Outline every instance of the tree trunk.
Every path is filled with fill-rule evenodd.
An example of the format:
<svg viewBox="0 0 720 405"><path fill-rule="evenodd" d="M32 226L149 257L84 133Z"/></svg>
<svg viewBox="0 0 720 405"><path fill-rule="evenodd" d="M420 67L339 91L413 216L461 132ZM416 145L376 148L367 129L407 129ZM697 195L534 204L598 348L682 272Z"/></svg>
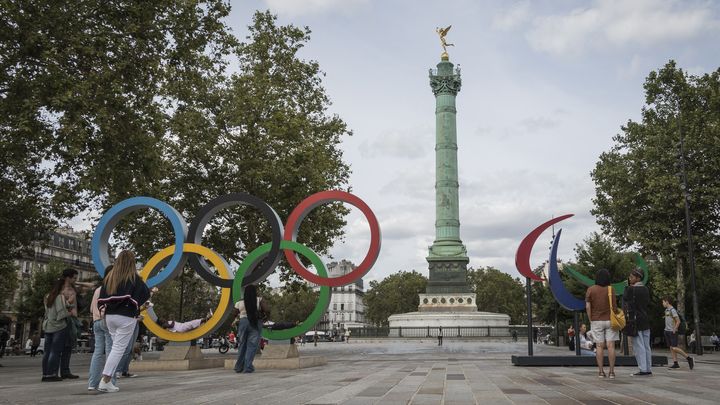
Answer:
<svg viewBox="0 0 720 405"><path fill-rule="evenodd" d="M677 273L676 277L677 297L677 302L675 308L680 314L685 315L685 286L683 268L683 260L679 253L676 257L676 263Z"/></svg>

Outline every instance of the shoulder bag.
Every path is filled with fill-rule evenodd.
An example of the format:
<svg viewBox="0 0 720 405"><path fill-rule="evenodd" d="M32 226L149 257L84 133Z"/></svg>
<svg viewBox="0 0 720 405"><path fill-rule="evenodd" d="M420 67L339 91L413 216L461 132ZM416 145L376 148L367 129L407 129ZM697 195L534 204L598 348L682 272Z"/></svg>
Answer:
<svg viewBox="0 0 720 405"><path fill-rule="evenodd" d="M623 311L613 306L612 293L612 286L607 286L610 310L610 315L611 327L613 330L620 331L625 327L626 323L625 315Z"/></svg>

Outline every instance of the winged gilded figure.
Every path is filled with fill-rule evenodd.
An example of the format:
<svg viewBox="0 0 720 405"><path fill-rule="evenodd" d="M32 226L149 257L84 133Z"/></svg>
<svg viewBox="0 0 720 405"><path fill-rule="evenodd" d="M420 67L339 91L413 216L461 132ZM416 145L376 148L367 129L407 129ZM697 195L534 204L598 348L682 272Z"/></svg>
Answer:
<svg viewBox="0 0 720 405"><path fill-rule="evenodd" d="M444 53L447 53L447 47L449 46L453 46L455 45L451 43L447 43L445 38L450 29L451 29L452 25L447 26L449 27L444 28L436 27L436 31L440 37L441 43Z"/></svg>

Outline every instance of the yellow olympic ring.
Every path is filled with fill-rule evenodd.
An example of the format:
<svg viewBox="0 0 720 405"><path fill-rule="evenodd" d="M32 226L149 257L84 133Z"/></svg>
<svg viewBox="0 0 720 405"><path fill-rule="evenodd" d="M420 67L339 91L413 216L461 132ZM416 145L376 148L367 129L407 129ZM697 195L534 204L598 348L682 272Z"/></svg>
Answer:
<svg viewBox="0 0 720 405"><path fill-rule="evenodd" d="M158 325L149 315L145 309L141 313L144 317L143 322L148 329L159 338L169 341L174 341L178 342L195 340L211 332L217 324L221 322L231 302L232 293L230 288L221 288L221 294L220 301L212 317L197 328L191 331L185 332L171 332ZM201 245L189 243L183 243L183 252L196 253L210 260L210 261L218 271L221 278L231 279L231 275L224 260L215 252ZM151 272L161 260L174 254L175 244L160 251L153 256L142 269L140 275L143 280L147 280Z"/></svg>

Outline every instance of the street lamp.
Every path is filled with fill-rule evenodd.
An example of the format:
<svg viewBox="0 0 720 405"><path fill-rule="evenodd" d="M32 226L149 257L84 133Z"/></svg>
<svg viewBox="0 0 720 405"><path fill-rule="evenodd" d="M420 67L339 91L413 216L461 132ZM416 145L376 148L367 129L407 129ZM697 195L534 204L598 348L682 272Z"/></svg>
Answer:
<svg viewBox="0 0 720 405"><path fill-rule="evenodd" d="M691 225L690 200L687 182L686 163L684 153L684 138L681 124L679 130L680 140L679 144L680 152L680 171L684 200L685 218L688 243L688 258L690 269L692 297L693 313L696 342L697 355L703 355L703 348L701 343L702 337L700 330L700 322L696 283L693 237Z"/></svg>

